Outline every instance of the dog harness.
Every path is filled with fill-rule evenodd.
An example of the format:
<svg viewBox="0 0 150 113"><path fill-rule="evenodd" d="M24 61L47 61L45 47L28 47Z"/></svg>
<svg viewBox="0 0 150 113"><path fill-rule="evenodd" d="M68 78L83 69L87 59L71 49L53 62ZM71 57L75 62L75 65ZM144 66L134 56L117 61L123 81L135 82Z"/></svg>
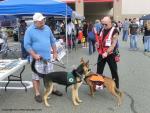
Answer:
<svg viewBox="0 0 150 113"><path fill-rule="evenodd" d="M95 82L98 81L96 82L100 81L98 82L104 82L104 78L102 76L92 75L90 78L91 81Z"/></svg>
<svg viewBox="0 0 150 113"><path fill-rule="evenodd" d="M104 83L104 78L102 76L92 75L89 79L91 80L93 85L94 85L94 89L98 90L102 88Z"/></svg>
<svg viewBox="0 0 150 113"><path fill-rule="evenodd" d="M72 73L73 72L68 72L67 75L67 83L71 85L71 84L75 84L76 82L76 80Z"/></svg>
<svg viewBox="0 0 150 113"><path fill-rule="evenodd" d="M98 85L100 86L104 84L104 77L93 73L94 72L91 72L85 77L86 78L84 79L89 78L90 82L91 80L93 84Z"/></svg>

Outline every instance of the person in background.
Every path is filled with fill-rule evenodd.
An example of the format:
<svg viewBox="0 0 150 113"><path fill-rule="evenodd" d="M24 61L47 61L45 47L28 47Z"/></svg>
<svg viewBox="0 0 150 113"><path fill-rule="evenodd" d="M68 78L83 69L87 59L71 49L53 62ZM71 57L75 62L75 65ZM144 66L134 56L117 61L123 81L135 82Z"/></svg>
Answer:
<svg viewBox="0 0 150 113"><path fill-rule="evenodd" d="M87 39L88 27L86 20L83 24L83 35L85 39L83 47L86 48L87 48Z"/></svg>
<svg viewBox="0 0 150 113"><path fill-rule="evenodd" d="M119 35L119 34L118 30L114 27L113 26L111 17L107 16L105 16L102 20L103 28L100 33L99 37L97 38L96 36L96 45L99 55L98 54L97 67L97 73L99 74L103 74L103 72L106 62L108 63L110 70L111 70L112 78L115 82L116 83L116 87L119 88L119 82L118 71L117 64L115 60L115 56L113 52L115 47L116 46Z"/></svg>
<svg viewBox="0 0 150 113"><path fill-rule="evenodd" d="M27 28L27 24L26 24L25 20L20 20L19 33L19 40L21 44L21 57L22 59L26 59L27 57L28 56L29 56L28 52L25 50L24 45L24 35Z"/></svg>
<svg viewBox="0 0 150 113"><path fill-rule="evenodd" d="M137 44L138 30L138 24L136 23L136 19L135 17L129 27L129 31L130 43L130 50L137 50L138 48L137 49Z"/></svg>
<svg viewBox="0 0 150 113"><path fill-rule="evenodd" d="M51 48L53 51L53 58L56 59L57 59L57 55L56 44L56 40L53 35L51 29L46 25L45 24L45 17L40 13L35 13L33 16L33 18L34 24L29 27L28 28L25 33L24 40L24 46L25 48L31 56L33 58L36 60L36 65L35 63L37 70L41 73L49 73L53 71L53 64L49 62L46 64L42 61L41 62L41 58L46 59L44 60L51 61ZM33 87L35 94L35 101L39 102L40 103L42 102L42 98L40 92L40 79L41 79L37 74L33 73L32 76ZM62 96L62 93L55 89L54 87L54 91L53 89L52 94L54 94L58 96Z"/></svg>
<svg viewBox="0 0 150 113"><path fill-rule="evenodd" d="M118 23L119 32L121 32L122 27L122 23L123 22L119 21L118 21L117 25Z"/></svg>
<svg viewBox="0 0 150 113"><path fill-rule="evenodd" d="M90 55L95 52L95 38L94 27L92 23L90 23L88 27L88 34L87 38L88 36L89 48L89 55Z"/></svg>
<svg viewBox="0 0 150 113"><path fill-rule="evenodd" d="M78 44L82 44L82 48L84 46L83 39L84 41L83 37L84 39L83 34L82 27L80 27L78 31L78 38L77 36L78 40Z"/></svg>
<svg viewBox="0 0 150 113"><path fill-rule="evenodd" d="M75 30L75 26L71 20L72 19L68 19L67 22L67 28L68 42L68 48L70 49L74 48L75 44L76 36L75 38L76 31Z"/></svg>
<svg viewBox="0 0 150 113"><path fill-rule="evenodd" d="M129 20L129 26L132 22L132 19L130 17Z"/></svg>
<svg viewBox="0 0 150 113"><path fill-rule="evenodd" d="M144 52L150 52L150 20L147 20L145 25L144 28Z"/></svg>
<svg viewBox="0 0 150 113"><path fill-rule="evenodd" d="M95 20L95 25L94 26L95 30L95 34L99 35L101 28L102 30L102 25L100 21L101 20L96 19L98 20Z"/></svg>
<svg viewBox="0 0 150 113"><path fill-rule="evenodd" d="M123 32L122 41L127 41L128 37L129 25L131 24L129 23L127 18L125 18L125 19L122 26L123 28Z"/></svg>

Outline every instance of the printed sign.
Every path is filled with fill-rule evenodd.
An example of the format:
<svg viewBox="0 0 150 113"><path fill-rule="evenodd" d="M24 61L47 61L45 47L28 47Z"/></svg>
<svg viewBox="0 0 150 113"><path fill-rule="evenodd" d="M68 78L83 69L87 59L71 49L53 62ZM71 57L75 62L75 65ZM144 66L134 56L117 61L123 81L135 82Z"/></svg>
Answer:
<svg viewBox="0 0 150 113"><path fill-rule="evenodd" d="M56 41L57 55L58 53L58 60L61 60L66 54L65 44L64 43L62 39L58 39L60 40ZM53 58L53 54L51 54L51 58Z"/></svg>

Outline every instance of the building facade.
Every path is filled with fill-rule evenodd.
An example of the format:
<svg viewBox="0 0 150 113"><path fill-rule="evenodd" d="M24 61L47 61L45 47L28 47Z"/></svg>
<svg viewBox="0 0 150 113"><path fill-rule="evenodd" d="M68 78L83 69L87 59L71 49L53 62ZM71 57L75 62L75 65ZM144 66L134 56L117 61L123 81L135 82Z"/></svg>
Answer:
<svg viewBox="0 0 150 113"><path fill-rule="evenodd" d="M122 18L126 17L130 18L131 17L139 17L143 15L150 14L150 9L149 4L150 6L150 0L122 0L122 3L121 6L122 4L121 8L122 6L121 10L122 14L121 13Z"/></svg>
<svg viewBox="0 0 150 113"><path fill-rule="evenodd" d="M150 5L150 0L117 0L60 0L67 2L74 10L79 9L76 11L80 14L85 16L87 20L92 20L99 19L105 15L108 15L113 16L116 21L121 20L122 20L127 17L128 18L132 18L136 17L137 18L141 16L146 14L150 14L150 10L149 3Z"/></svg>
<svg viewBox="0 0 150 113"><path fill-rule="evenodd" d="M150 10L149 3L150 5L150 0L58 0L61 1L67 2L68 6L69 5L81 15L85 16L87 20L93 20L102 18L104 15L108 15L113 16L114 20L118 21L119 20L123 20L125 18L132 18L136 17L137 18L143 15L150 14ZM2 0L0 0L0 1L4 1Z"/></svg>

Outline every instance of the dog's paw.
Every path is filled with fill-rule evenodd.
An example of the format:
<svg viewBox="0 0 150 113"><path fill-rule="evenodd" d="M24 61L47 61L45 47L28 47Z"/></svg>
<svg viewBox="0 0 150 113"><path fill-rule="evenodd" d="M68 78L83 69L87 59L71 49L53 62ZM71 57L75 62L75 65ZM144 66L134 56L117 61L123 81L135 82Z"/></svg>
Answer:
<svg viewBox="0 0 150 113"><path fill-rule="evenodd" d="M83 101L79 99L78 101L77 99L77 102L82 103Z"/></svg>
<svg viewBox="0 0 150 113"><path fill-rule="evenodd" d="M118 103L117 101L117 106L120 107L121 105L121 101L119 101Z"/></svg>
<svg viewBox="0 0 150 113"><path fill-rule="evenodd" d="M79 106L79 105L76 101L74 104L75 106Z"/></svg>
<svg viewBox="0 0 150 113"><path fill-rule="evenodd" d="M119 104L121 103L117 104L117 107L120 107L121 104Z"/></svg>
<svg viewBox="0 0 150 113"><path fill-rule="evenodd" d="M47 107L51 106L47 103L45 103L45 106Z"/></svg>
<svg viewBox="0 0 150 113"><path fill-rule="evenodd" d="M50 106L48 102L44 100L44 103L46 107L49 107Z"/></svg>
<svg viewBox="0 0 150 113"><path fill-rule="evenodd" d="M47 99L48 99L52 98L48 96Z"/></svg>
<svg viewBox="0 0 150 113"><path fill-rule="evenodd" d="M88 93L89 96L94 97L94 94Z"/></svg>

